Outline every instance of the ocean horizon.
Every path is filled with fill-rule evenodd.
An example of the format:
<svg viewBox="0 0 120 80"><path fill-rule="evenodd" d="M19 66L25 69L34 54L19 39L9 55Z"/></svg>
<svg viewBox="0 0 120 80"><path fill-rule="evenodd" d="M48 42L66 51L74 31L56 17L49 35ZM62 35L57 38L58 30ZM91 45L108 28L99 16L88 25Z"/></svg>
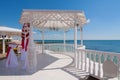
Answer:
<svg viewBox="0 0 120 80"><path fill-rule="evenodd" d="M112 52L120 53L120 40L83 40L83 42L86 47L86 49L95 50L101 51ZM61 40L46 40L43 42L48 43L62 43L65 41ZM66 44L74 44L74 40L66 40ZM34 40L35 42L40 43L43 41L41 40ZM78 40L77 44L80 44L80 40Z"/></svg>

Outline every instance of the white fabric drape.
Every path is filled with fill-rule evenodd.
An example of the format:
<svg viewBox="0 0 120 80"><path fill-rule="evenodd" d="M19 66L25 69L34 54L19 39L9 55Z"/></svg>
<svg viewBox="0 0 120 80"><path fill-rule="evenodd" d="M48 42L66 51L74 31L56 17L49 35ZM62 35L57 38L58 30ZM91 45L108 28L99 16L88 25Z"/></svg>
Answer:
<svg viewBox="0 0 120 80"><path fill-rule="evenodd" d="M27 57L27 51L25 51L25 47L24 49L21 49L21 60L25 60ZM24 41L24 47L26 43L26 38Z"/></svg>
<svg viewBox="0 0 120 80"><path fill-rule="evenodd" d="M9 44L9 47L11 47L9 54L7 58L6 65L6 67L16 67L18 65L18 61L14 51L12 50L18 45L14 44Z"/></svg>
<svg viewBox="0 0 120 80"><path fill-rule="evenodd" d="M37 59L36 53L35 46L33 39L32 32L32 27L31 25L30 30L29 40L28 47L28 56L27 54L28 58L28 71L32 73L36 71Z"/></svg>

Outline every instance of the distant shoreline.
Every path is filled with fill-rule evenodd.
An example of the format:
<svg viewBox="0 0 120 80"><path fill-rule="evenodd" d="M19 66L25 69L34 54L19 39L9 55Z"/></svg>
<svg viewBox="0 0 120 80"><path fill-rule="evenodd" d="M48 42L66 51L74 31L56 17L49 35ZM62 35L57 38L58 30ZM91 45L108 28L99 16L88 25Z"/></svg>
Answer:
<svg viewBox="0 0 120 80"><path fill-rule="evenodd" d="M83 40L83 43L86 47L86 49L96 50L101 51L111 52L115 52L120 53L120 40ZM50 44L55 43L62 43L65 41L61 40L44 40L45 44L50 43ZM74 44L74 40L66 40L66 44ZM42 40L35 40L34 39L35 43L42 44ZM79 39L77 43L80 44L80 40Z"/></svg>
<svg viewBox="0 0 120 80"><path fill-rule="evenodd" d="M44 40L44 43L64 43L64 40ZM120 41L120 40L82 40L84 41ZM37 43L41 44L42 42L42 40L34 40L35 43ZM75 40L66 40L66 43L71 43L71 41L73 45L74 41ZM77 40L78 42L78 44L81 40Z"/></svg>

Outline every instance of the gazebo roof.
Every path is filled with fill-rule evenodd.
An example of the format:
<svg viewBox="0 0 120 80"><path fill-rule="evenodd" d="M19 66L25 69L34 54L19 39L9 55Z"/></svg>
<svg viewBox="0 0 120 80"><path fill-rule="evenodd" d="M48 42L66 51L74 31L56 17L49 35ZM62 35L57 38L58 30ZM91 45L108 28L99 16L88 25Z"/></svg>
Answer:
<svg viewBox="0 0 120 80"><path fill-rule="evenodd" d="M0 34L10 36L15 35L20 36L21 34L21 30L19 29L13 28L2 26L0 26Z"/></svg>
<svg viewBox="0 0 120 80"><path fill-rule="evenodd" d="M50 29L66 29L75 27L75 24L79 25L81 27L87 23L87 21L83 11L71 10L23 10L20 20L21 25L22 24L27 22L29 23L34 27L40 28L43 29L41 28Z"/></svg>

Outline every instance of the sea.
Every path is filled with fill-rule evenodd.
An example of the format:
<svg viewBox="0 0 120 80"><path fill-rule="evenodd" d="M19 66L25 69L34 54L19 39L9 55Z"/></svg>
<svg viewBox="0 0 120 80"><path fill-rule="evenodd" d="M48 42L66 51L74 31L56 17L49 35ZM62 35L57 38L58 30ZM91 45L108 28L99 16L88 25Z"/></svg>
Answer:
<svg viewBox="0 0 120 80"><path fill-rule="evenodd" d="M83 42L86 47L86 49L96 50L100 51L113 52L120 53L120 40L84 40ZM63 40L45 40L45 43L63 43ZM74 40L66 40L66 43L69 44L74 44ZM40 43L43 41L41 40L35 40L35 42ZM80 40L78 40L78 44L80 44Z"/></svg>

